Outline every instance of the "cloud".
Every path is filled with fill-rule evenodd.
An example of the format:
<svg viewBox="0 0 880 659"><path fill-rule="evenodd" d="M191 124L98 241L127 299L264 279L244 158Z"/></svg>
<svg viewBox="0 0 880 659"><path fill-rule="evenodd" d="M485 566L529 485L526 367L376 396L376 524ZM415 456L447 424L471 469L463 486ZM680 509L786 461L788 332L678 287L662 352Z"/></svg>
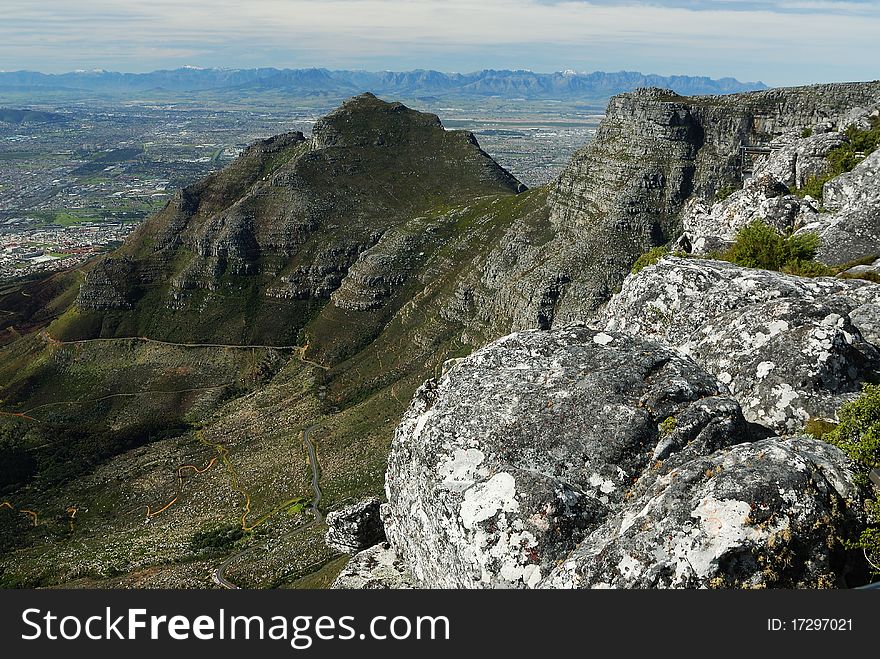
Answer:
<svg viewBox="0 0 880 659"><path fill-rule="evenodd" d="M803 81L811 69L816 76L870 77L879 52L876 35L880 33L880 8L876 2L819 0L747 1L679 0L641 3L634 0L555 1L523 0L274 0L152 0L148 2L129 0L41 0L4 0L4 19L0 26L0 68L151 68L189 63L202 65L351 66L402 68L406 65L445 69L473 62L471 67L512 66L535 68L629 68L662 73L695 73ZM199 61L174 61L187 56Z"/></svg>

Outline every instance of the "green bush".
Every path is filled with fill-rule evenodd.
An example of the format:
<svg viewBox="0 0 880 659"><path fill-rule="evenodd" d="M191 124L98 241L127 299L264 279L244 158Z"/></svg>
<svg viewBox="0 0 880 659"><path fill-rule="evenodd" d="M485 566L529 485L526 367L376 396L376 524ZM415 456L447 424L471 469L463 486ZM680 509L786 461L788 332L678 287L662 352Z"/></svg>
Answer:
<svg viewBox="0 0 880 659"><path fill-rule="evenodd" d="M867 155L877 149L880 144L880 117L876 117L871 120L871 127L866 130L859 130L852 126L845 133L854 152L861 152Z"/></svg>
<svg viewBox="0 0 880 659"><path fill-rule="evenodd" d="M669 255L669 249L664 246L653 248L639 257L632 266L631 274L636 274L645 268L656 263L665 256Z"/></svg>
<svg viewBox="0 0 880 659"><path fill-rule="evenodd" d="M720 202L727 198L732 194L737 191L741 189L741 187L730 185L720 187L715 194L715 202Z"/></svg>
<svg viewBox="0 0 880 659"><path fill-rule="evenodd" d="M660 423L659 426L660 436L665 437L669 435L674 431L677 426L677 422L676 417L670 416Z"/></svg>
<svg viewBox="0 0 880 659"><path fill-rule="evenodd" d="M824 265L824 264L811 260L798 260L785 264L781 269L783 273L804 277L833 276L837 274L837 270Z"/></svg>
<svg viewBox="0 0 880 659"><path fill-rule="evenodd" d="M813 133L813 129L809 127L805 127L802 131L801 134L801 138L806 138L811 137Z"/></svg>
<svg viewBox="0 0 880 659"><path fill-rule="evenodd" d="M820 176L811 178L800 188L793 192L801 197L809 195L817 199L822 198L824 184L830 180L844 173L851 171L861 160L859 153L867 156L880 146L880 118L873 118L871 122L871 127L866 130L860 130L853 126L849 127L844 133L848 141L840 146L830 151L827 157L830 167L828 172Z"/></svg>
<svg viewBox="0 0 880 659"><path fill-rule="evenodd" d="M196 553L214 553L226 551L230 549L240 540L244 537L244 532L239 524L228 524L206 531L197 532L192 538L190 542L190 550Z"/></svg>
<svg viewBox="0 0 880 659"><path fill-rule="evenodd" d="M838 424L819 418L811 418L806 424L804 430L805 433L810 435L817 439L823 439L830 433L836 429Z"/></svg>
<svg viewBox="0 0 880 659"><path fill-rule="evenodd" d="M830 274L830 270L813 260L820 243L818 235L813 233L785 236L761 220L756 220L739 231L734 245L722 254L723 259L744 267L756 268L786 272L803 276L814 276Z"/></svg>
<svg viewBox="0 0 880 659"><path fill-rule="evenodd" d="M794 191L794 194L803 197L809 196L820 201L823 196L823 188L825 183L836 175L826 175L819 177L812 177L808 179L802 187Z"/></svg>
<svg viewBox="0 0 880 659"><path fill-rule="evenodd" d="M859 398L842 406L838 413L840 423L834 431L826 435L826 439L846 452L866 474L870 469L880 467L880 385L866 384Z"/></svg>
<svg viewBox="0 0 880 659"><path fill-rule="evenodd" d="M859 398L842 406L838 413L840 423L836 428L824 435L823 439L844 451L854 461L857 471L856 480L869 497L873 496L866 506L869 517L868 526L862 533L856 545L876 557L880 557L880 503L874 495L868 476L871 469L880 468L880 385L866 384Z"/></svg>

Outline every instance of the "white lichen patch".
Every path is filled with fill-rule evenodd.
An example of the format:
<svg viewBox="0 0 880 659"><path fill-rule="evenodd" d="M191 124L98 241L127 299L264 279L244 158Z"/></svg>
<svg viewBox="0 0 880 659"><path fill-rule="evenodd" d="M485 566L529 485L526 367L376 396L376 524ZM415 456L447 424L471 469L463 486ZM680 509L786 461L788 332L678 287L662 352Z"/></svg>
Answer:
<svg viewBox="0 0 880 659"><path fill-rule="evenodd" d="M434 413L434 409L430 409L419 416L416 421L415 427L412 434L412 441L418 440L428 421Z"/></svg>
<svg viewBox="0 0 880 659"><path fill-rule="evenodd" d="M624 579L636 579L644 569L644 565L638 560L628 554L624 554L617 566L618 571Z"/></svg>
<svg viewBox="0 0 880 659"><path fill-rule="evenodd" d="M506 472L501 472L496 474L485 483L475 485L465 491L464 496L460 509L460 518L465 528L474 529L477 524L493 517L500 511L509 512L515 512L519 511L519 505L515 497L516 493L514 476Z"/></svg>
<svg viewBox="0 0 880 659"><path fill-rule="evenodd" d="M685 553L688 563L694 570L697 575L703 577L710 574L717 565L717 561L729 550L750 542L757 542L762 537L762 532L746 523L752 507L746 502L737 500L719 500L710 495L703 498L692 512L691 517L698 519L700 533Z"/></svg>
<svg viewBox="0 0 880 659"><path fill-rule="evenodd" d="M784 320L774 320L769 322L768 322L766 326L768 330L770 337L776 336L782 332L789 330L790 326L788 322Z"/></svg>
<svg viewBox="0 0 880 659"><path fill-rule="evenodd" d="M453 457L441 464L438 469L438 474L442 478L439 488L454 492L462 492L474 484L475 478L478 474L478 469L485 459L485 454L478 449L472 448L468 449L455 449Z"/></svg>
<svg viewBox="0 0 880 659"><path fill-rule="evenodd" d="M760 363L759 362L756 372L756 377L760 380L765 378L775 367L775 362L765 361Z"/></svg>
<svg viewBox="0 0 880 659"><path fill-rule="evenodd" d="M791 406L792 402L800 397L800 394L796 391L787 383L783 383L773 388L773 394L776 399L775 408L781 411Z"/></svg>
<svg viewBox="0 0 880 659"><path fill-rule="evenodd" d="M593 341L597 344L604 346L608 345L614 341L614 337L610 335L603 332L600 332L593 337Z"/></svg>
<svg viewBox="0 0 880 659"><path fill-rule="evenodd" d="M532 564L521 565L512 560L504 562L499 572L500 576L506 580L513 582L520 581L524 582L527 587L532 588L538 585L542 576L539 566Z"/></svg>
<svg viewBox="0 0 880 659"><path fill-rule="evenodd" d="M616 486L612 480L603 478L599 473L594 473L589 477L588 481L591 487L596 488L604 494L609 494L615 490Z"/></svg>

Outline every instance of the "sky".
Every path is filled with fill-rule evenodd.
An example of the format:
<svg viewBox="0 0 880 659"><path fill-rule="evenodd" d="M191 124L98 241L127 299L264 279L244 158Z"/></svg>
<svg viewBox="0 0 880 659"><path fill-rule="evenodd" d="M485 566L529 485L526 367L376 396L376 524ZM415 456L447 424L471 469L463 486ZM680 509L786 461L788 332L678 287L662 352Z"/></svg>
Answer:
<svg viewBox="0 0 880 659"><path fill-rule="evenodd" d="M418 68L465 72L487 68L556 71L634 70L644 73L723 76L778 85L880 78L880 0L657 0L650 2L631 0L154 0L3 0L0 10L0 70L35 70L47 72L100 69L139 72L183 66L242 68L269 66L281 68L323 67L374 70L408 70Z"/></svg>

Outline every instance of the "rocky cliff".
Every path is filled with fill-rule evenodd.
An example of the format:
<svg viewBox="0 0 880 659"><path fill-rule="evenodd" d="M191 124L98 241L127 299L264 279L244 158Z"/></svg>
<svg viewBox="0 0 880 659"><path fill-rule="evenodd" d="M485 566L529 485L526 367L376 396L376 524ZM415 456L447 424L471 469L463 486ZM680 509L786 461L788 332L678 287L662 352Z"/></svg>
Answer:
<svg viewBox="0 0 880 659"><path fill-rule="evenodd" d="M758 217L787 232L819 226L825 261L834 262L875 249L880 216L873 207L875 155L825 185L828 214L790 191L828 170L827 154L848 140L842 129L873 114L880 103L880 85L873 83L770 91L725 98L683 98L655 89L614 99L596 141L580 152L550 190L542 219L548 236L542 261L534 257L521 229L511 229L494 257L528 276L533 324L554 330L512 333L456 363L418 390L393 440L386 477L385 527L389 542L354 557L335 587L687 587L847 587L867 579L865 558L846 544L866 523L851 461L838 449L800 433L811 418L834 419L839 408L880 375L876 283L840 278L804 278L703 259L670 257L626 277L635 253L685 234L687 247L729 244L738 230ZM741 146L771 143L757 163L756 176L728 199L711 204L719 189L742 176ZM510 306L513 296L501 294L499 304ZM528 326L528 312L512 323Z"/></svg>
<svg viewBox="0 0 880 659"><path fill-rule="evenodd" d="M514 223L488 256L486 271L478 284L469 281L458 290L458 297L472 301L480 320L503 318L512 330L584 320L619 287L634 260L648 248L680 237L683 223L694 215L685 211L697 204L711 203L720 189L740 187L744 167L742 147L789 143L817 125L848 125L880 105L880 82L802 87L723 96L681 97L667 90L643 89L611 100L595 140L578 152L557 180L549 185L546 204ZM782 197L773 201L790 220L798 215L801 202ZM813 162L825 155L831 144L823 144ZM798 173L802 178L810 173L803 165ZM717 213L710 220L714 226L720 223Z"/></svg>
<svg viewBox="0 0 880 659"><path fill-rule="evenodd" d="M867 579L864 557L845 543L866 524L852 466L840 451L801 434L807 420L833 421L839 407L880 376L880 301L873 282L842 277L802 278L700 258L758 216L785 232L816 230L824 241L818 257L832 264L878 247L875 155L862 154L849 172L824 183L822 204L796 188L818 176L831 176L829 156L852 139L844 126L873 121L880 85L866 82L691 99L653 88L615 98L599 133L552 185L528 191L484 153L469 133L444 130L437 118L364 94L319 121L311 138L293 132L254 144L229 168L185 189L114 253L73 276L3 296L3 306L30 304L0 355L3 456L24 456L11 466L0 463L3 486L34 509L53 510L59 538L71 530L63 508L78 500L77 533L89 548L15 530L16 552L0 558L0 568L26 585L64 583L85 573L102 578L160 565L143 580L205 566L204 548L217 546L240 584L326 583L336 551L357 551L339 578L339 586L592 587L807 587L856 585ZM330 532L307 524L307 533L291 533L313 492L302 429L318 445L319 477ZM692 251L629 274L633 263L647 248L673 241ZM274 540L246 561L233 560L258 523ZM742 146L764 145L743 186ZM387 501L376 515L383 483ZM318 564L320 576L300 573Z"/></svg>

